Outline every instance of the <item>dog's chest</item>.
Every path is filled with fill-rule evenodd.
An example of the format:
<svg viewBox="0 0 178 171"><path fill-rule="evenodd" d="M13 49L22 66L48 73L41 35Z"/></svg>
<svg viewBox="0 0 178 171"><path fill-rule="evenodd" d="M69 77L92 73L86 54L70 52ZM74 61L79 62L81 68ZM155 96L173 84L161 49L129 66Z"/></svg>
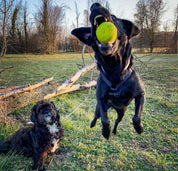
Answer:
<svg viewBox="0 0 178 171"><path fill-rule="evenodd" d="M59 128L58 128L56 123L51 124L53 125L47 125L47 127L49 131L52 135L58 132L59 130Z"/></svg>
<svg viewBox="0 0 178 171"><path fill-rule="evenodd" d="M54 123L53 125L47 125L49 131L52 137L52 141L51 146L52 147L51 150L52 153L56 151L57 148L58 150L59 140L58 138L57 140L57 134L59 131L59 127L58 129L57 124Z"/></svg>
<svg viewBox="0 0 178 171"><path fill-rule="evenodd" d="M119 108L122 109L129 105L130 101L131 103L132 98L132 94L130 90L129 90L124 86L120 87L119 89L113 90L113 89L108 91L108 100L110 104L111 102L112 106L114 106L115 108Z"/></svg>

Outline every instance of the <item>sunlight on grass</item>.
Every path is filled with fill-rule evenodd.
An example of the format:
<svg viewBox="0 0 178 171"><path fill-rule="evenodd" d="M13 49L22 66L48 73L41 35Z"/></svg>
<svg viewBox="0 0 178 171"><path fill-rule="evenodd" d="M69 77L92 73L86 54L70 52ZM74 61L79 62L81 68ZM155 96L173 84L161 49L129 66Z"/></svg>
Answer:
<svg viewBox="0 0 178 171"><path fill-rule="evenodd" d="M102 125L99 118L96 125L92 130L89 123L93 120L96 103L95 88L92 89L90 98L75 112L69 117L67 117L84 99L88 94L88 90L84 90L58 96L51 99L56 105L58 109L62 120L62 124L65 130L65 137L60 146L62 153L60 157L56 157L50 166L50 170L140 170L177 170L178 162L177 157L178 131L177 126L178 120L177 113L178 115L177 101L178 97L177 80L177 68L178 60L177 55L163 55L159 54L150 56L138 55L138 59L142 60L147 66L143 66L139 61L135 59L134 64L142 77L146 87L146 101L143 116L143 124L145 129L142 135L138 135L135 131L132 124L132 118L134 114L135 106L134 101L129 106L122 122L119 123L116 137L113 134L108 141L103 138L101 133ZM38 82L48 77L54 76L55 80L59 80L63 81L79 70L77 63L82 65L81 54L58 54L56 55L6 55L2 61L1 68L12 65L14 68L4 72L0 77L0 86L5 86L31 84ZM0 155L0 170L28 170L31 166L31 159L25 159L21 156L12 154ZM12 124L0 125L0 142L9 137L22 125L18 123L10 123ZM17 111L12 114L16 115L30 115L30 110L34 103L33 104ZM114 123L117 116L115 110L109 110L109 116L112 128L113 129ZM90 77L89 75L81 79L88 82ZM86 57L88 64L92 62L89 56ZM17 165L13 164L17 161ZM49 162L46 165L48 168Z"/></svg>

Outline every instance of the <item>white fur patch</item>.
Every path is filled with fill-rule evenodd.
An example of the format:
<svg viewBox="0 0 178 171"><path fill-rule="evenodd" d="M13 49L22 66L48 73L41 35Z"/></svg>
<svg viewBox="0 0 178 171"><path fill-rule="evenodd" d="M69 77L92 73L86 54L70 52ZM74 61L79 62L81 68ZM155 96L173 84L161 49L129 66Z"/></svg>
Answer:
<svg viewBox="0 0 178 171"><path fill-rule="evenodd" d="M47 123L51 121L51 117L46 117L45 119Z"/></svg>
<svg viewBox="0 0 178 171"><path fill-rule="evenodd" d="M53 134L59 131L59 129L58 129L56 124L54 122L53 125L47 125L48 128L50 133Z"/></svg>
<svg viewBox="0 0 178 171"><path fill-rule="evenodd" d="M53 148L51 150L52 153L56 151L57 148L58 150L58 141L60 140L54 139L53 140L52 145L53 143Z"/></svg>

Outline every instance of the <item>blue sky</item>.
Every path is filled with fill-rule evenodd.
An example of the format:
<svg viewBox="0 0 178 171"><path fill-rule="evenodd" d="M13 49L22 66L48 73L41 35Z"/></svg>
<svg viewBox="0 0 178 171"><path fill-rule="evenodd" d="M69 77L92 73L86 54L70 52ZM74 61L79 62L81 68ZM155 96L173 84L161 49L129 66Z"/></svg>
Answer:
<svg viewBox="0 0 178 171"><path fill-rule="evenodd" d="M129 20L134 21L134 13L136 12L135 8L138 1L139 0L109 0L110 6L113 14L120 18L128 19ZM70 8L66 9L66 18L65 20L69 28L71 27L72 23L75 23L75 7L74 2L76 1L78 5L79 12L81 13L80 16L81 22L82 24L82 20L83 10L87 8L87 0L53 0L53 3L59 5L65 5L69 7ZM176 4L178 4L178 1L176 0L164 0L164 1L166 4L166 11L162 19L163 23L165 21L170 21L174 19L174 9L176 8ZM29 20L31 20L33 19L33 15L40 6L41 2L41 0L31 0L27 1L28 8Z"/></svg>

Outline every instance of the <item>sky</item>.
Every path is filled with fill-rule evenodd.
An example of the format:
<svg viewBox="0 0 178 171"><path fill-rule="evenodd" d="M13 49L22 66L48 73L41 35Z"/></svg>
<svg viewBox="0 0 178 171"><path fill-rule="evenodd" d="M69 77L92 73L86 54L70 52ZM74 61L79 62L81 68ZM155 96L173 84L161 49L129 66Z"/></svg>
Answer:
<svg viewBox="0 0 178 171"><path fill-rule="evenodd" d="M112 13L118 17L119 18L127 19L133 21L134 21L134 14L136 11L136 3L139 1L137 0L108 0L109 2ZM53 3L60 6L61 5L65 6L67 7L65 11L66 16L64 20L64 24L67 23L68 30L72 25L73 22L74 24L76 20L75 17L76 17L75 10L75 6L74 2L76 2L78 6L78 9L80 13L80 22L82 27L82 22L83 12L87 7L87 0L53 0ZM162 21L163 22L167 21L171 22L174 18L174 11L178 2L177 0L163 0L166 5L165 9L166 11L163 16ZM34 14L40 6L41 2L41 0L29 0L31 1L27 1L27 6L29 17L29 21L33 20L33 16Z"/></svg>

